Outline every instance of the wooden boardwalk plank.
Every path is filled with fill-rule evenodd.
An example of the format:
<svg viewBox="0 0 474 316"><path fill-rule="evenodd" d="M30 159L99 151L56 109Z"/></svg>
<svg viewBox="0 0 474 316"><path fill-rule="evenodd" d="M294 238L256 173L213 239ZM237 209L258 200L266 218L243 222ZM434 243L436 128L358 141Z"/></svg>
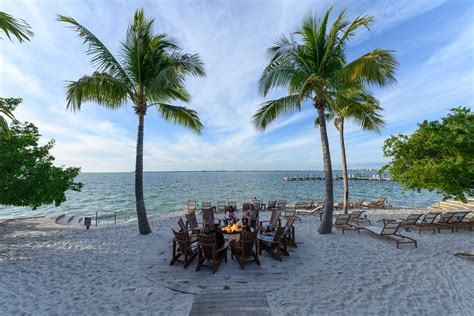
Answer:
<svg viewBox="0 0 474 316"><path fill-rule="evenodd" d="M227 316L231 315L259 315L266 316L270 315L270 311L266 294L255 292L244 292L224 292L199 294L195 295L192 307L190 312L190 316L203 315L223 315Z"/></svg>

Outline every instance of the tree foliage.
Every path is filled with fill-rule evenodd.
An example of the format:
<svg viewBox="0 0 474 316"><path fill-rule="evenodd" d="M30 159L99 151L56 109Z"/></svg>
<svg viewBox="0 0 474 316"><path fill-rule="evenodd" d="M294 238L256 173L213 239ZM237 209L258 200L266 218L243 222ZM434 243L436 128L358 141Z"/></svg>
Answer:
<svg viewBox="0 0 474 316"><path fill-rule="evenodd" d="M10 134L8 123L5 117L7 117L12 120L16 120L12 112L16 107L18 104L22 102L22 99L18 98L0 98L0 139L4 139L9 140L11 137L11 132Z"/></svg>
<svg viewBox="0 0 474 316"><path fill-rule="evenodd" d="M17 19L10 15L4 12L0 11L0 29L12 42L12 36L17 38L20 43L26 40L29 41L31 36L33 36L30 25L25 21L21 19Z"/></svg>
<svg viewBox="0 0 474 316"><path fill-rule="evenodd" d="M443 194L445 198L454 198L466 201L466 197L474 195L474 116L470 109L463 107L458 107L451 110L449 114L440 121L425 121L418 125L418 129L410 135L391 136L384 143L384 156L393 158L382 170L387 170L392 174L393 178L407 188L417 190L425 189Z"/></svg>
<svg viewBox="0 0 474 316"><path fill-rule="evenodd" d="M53 165L54 157L48 152L54 147L54 139L41 146L38 144L40 136L37 127L30 123L22 123L15 121L11 126L11 140L0 139L0 204L14 206L26 206L35 209L44 204L54 203L57 207L66 200L66 190L80 191L82 184L74 181L76 177L80 172L80 168L73 168L57 167Z"/></svg>

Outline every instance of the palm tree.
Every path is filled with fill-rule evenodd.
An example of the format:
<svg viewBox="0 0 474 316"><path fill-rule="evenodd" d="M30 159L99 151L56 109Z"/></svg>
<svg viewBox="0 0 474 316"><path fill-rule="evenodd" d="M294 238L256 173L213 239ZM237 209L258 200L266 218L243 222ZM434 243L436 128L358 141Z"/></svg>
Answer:
<svg viewBox="0 0 474 316"><path fill-rule="evenodd" d="M373 50L349 63L346 62L345 50L348 42L361 27L369 27L373 20L371 16L360 16L352 20L346 19L344 9L329 28L328 21L333 8L329 8L323 18L319 20L314 14L309 14L303 21L303 26L289 37L282 35L269 50L271 58L260 79L260 91L265 97L273 88L284 87L288 89L288 95L279 99L265 102L254 116L254 123L256 127L263 130L280 115L301 110L302 101L310 101L316 110L319 123L323 156L325 183L325 207L322 221L318 231L322 234L332 232L333 196L333 176L325 116L328 109L328 101L336 95L338 91L365 85L374 85L385 86L395 82L394 73L397 63L392 51L377 49Z"/></svg>
<svg viewBox="0 0 474 316"><path fill-rule="evenodd" d="M380 129L385 125L380 113L383 109L381 108L377 99L361 88L355 89L348 89L337 94L335 98L328 102L328 106L335 114L334 123L339 134L341 149L341 156L343 176L343 184L344 188L343 195L343 209L346 215L348 211L349 197L349 192L346 155L344 136L344 125L346 120L350 120L360 126L365 130L380 132Z"/></svg>
<svg viewBox="0 0 474 316"><path fill-rule="evenodd" d="M0 11L0 30L12 41L11 35L16 37L21 44L25 39L29 41L31 36L34 36L30 26L25 20L17 19L10 15L4 12ZM4 116L0 115L0 138L9 139L11 136L8 124ZM15 119L13 115L11 110L4 101L3 98L0 104L0 113L13 120Z"/></svg>
<svg viewBox="0 0 474 316"><path fill-rule="evenodd" d="M30 26L25 20L17 19L10 15L4 12L0 11L0 28L7 37L12 41L11 35L17 38L20 43L26 40L29 41L31 36L34 36Z"/></svg>
<svg viewBox="0 0 474 316"><path fill-rule="evenodd" d="M128 28L125 40L121 46L120 62L95 35L72 18L59 15L58 20L68 23L88 45L87 54L91 56L91 61L98 69L91 75L86 75L76 81L70 82L67 87L67 108L74 110L80 110L82 102L92 101L111 109L115 109L125 106L127 101L132 101L134 111L138 118L138 128L136 154L135 183L136 210L140 234L147 234L151 232L147 217L143 193L143 152L144 118L149 108L154 107L160 113L164 120L187 127L199 134L203 126L196 112L181 106L171 105L171 101L178 100L184 102L190 102L190 96L184 86L185 75L201 76L205 75L203 64L197 54L184 54L179 47L164 34L155 35L152 31L154 20L146 18L142 9L135 11L133 22Z"/></svg>

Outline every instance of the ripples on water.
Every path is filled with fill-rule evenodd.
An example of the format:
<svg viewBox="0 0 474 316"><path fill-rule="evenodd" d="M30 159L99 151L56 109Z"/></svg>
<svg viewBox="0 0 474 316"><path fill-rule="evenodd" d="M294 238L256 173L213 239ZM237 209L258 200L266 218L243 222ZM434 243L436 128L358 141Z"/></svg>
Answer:
<svg viewBox="0 0 474 316"><path fill-rule="evenodd" d="M232 200L240 202L249 201L255 196L264 201L275 199L285 199L291 202L308 199L324 200L324 181L283 181L282 177L288 175L301 175L305 174L322 175L322 172L314 171L246 171L244 172L149 172L144 174L145 202L149 216L166 213L185 208L187 199L195 199L200 203L204 201L228 201ZM57 208L53 205L39 208L35 211L25 208L15 208L0 206L0 218L23 216L48 215L53 213L92 214L98 211L126 211L133 215L135 209L134 186L134 173L84 173L79 176L79 181L83 182L84 186L81 192L69 192L67 201ZM349 181L351 202L356 199L374 200L381 197L387 197L389 203L395 206L410 207L426 207L440 201L442 197L431 192L423 191L419 193L409 190L403 190L399 184L389 181ZM342 197L342 180L334 180L335 201L340 201ZM341 174L335 171L335 176Z"/></svg>

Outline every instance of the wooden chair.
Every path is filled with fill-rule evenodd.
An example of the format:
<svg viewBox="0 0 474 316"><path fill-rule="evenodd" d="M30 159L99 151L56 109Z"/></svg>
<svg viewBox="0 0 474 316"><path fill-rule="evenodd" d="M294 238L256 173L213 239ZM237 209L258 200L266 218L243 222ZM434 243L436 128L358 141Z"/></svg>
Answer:
<svg viewBox="0 0 474 316"><path fill-rule="evenodd" d="M263 231L274 231L277 227L281 226L280 211L278 210L273 210L269 221L261 221L260 220L258 229L262 232ZM269 223L267 224L263 225L265 224L263 223Z"/></svg>
<svg viewBox="0 0 474 316"><path fill-rule="evenodd" d="M286 240L284 247L286 252L287 252L286 247L286 245L289 245L293 247L297 247L295 235L295 231L294 222L297 217L295 216L290 216L287 220L286 225L285 223L284 231L283 235Z"/></svg>
<svg viewBox="0 0 474 316"><path fill-rule="evenodd" d="M211 208L207 208L209 209L204 209L202 210L203 222L204 227L210 227L214 225L216 223L220 225L221 220L217 220L217 223L216 221L214 214L214 210Z"/></svg>
<svg viewBox="0 0 474 316"><path fill-rule="evenodd" d="M277 203L276 208L280 210L280 211L284 211L286 209L286 205L287 201L285 200L278 200Z"/></svg>
<svg viewBox="0 0 474 316"><path fill-rule="evenodd" d="M344 234L346 230L348 230L353 231L357 229L357 227L349 223L351 216L351 214L340 214L336 216L336 218L335 222L333 226L337 229L341 229L342 230L342 234Z"/></svg>
<svg viewBox="0 0 474 316"><path fill-rule="evenodd" d="M407 225L409 224L407 224L403 226L411 228L414 230L418 230L418 231L420 235L422 231L431 230L435 234L437 229L435 225L433 225L435 220L438 216L441 213L437 212L431 212L427 214L426 214L421 221L413 224Z"/></svg>
<svg viewBox="0 0 474 316"><path fill-rule="evenodd" d="M386 238L395 241L398 249L400 248L400 244L405 243L413 243L416 249L417 247L417 241L414 239L400 234L398 231L401 225L401 222L389 221L384 224L383 228L376 226L357 226L357 230L359 234L361 229L362 229L371 233L379 237Z"/></svg>
<svg viewBox="0 0 474 316"><path fill-rule="evenodd" d="M364 212L365 214L365 211L353 211L350 215L350 221L357 223L357 224L362 223L367 223L370 225L371 225L371 221L369 219L362 217L361 217Z"/></svg>
<svg viewBox="0 0 474 316"><path fill-rule="evenodd" d="M267 210L271 211L277 209L277 201L275 200L270 200L272 201L268 201L267 208Z"/></svg>
<svg viewBox="0 0 474 316"><path fill-rule="evenodd" d="M198 234L198 243L199 247L198 254L198 264L195 271L199 271L201 267L206 260L210 262L213 275L217 270L223 258L227 263L227 249L228 245L226 242L221 248L217 249L217 245L215 233L208 235Z"/></svg>
<svg viewBox="0 0 474 316"><path fill-rule="evenodd" d="M258 253L257 231L251 232L245 232L245 231L240 234L240 240L236 243L231 244L231 258L233 259L235 255L237 259L241 268L244 269L245 264L251 262L255 261L257 265L261 266ZM253 260L247 260L245 259L252 256Z"/></svg>
<svg viewBox="0 0 474 316"><path fill-rule="evenodd" d="M259 211L256 209L252 210L250 210L243 214L242 215L242 223L249 226L257 229L258 228L259 218Z"/></svg>
<svg viewBox="0 0 474 316"><path fill-rule="evenodd" d="M282 261L282 254L288 254L286 250L286 239L283 237L285 228L283 227L278 227L274 233L265 233L264 236L258 236L259 244L259 252L261 256L263 250L267 251L271 256L280 261Z"/></svg>
<svg viewBox="0 0 474 316"><path fill-rule="evenodd" d="M177 232L173 230L174 235L172 251L172 259L170 265L175 264L179 259L182 255L184 258L184 269L194 260L198 253L198 246L192 246L192 242L187 233L187 231L183 231Z"/></svg>
<svg viewBox="0 0 474 316"><path fill-rule="evenodd" d="M188 200L187 205L187 212L189 213L197 211L197 204L196 200Z"/></svg>
<svg viewBox="0 0 474 316"><path fill-rule="evenodd" d="M207 209L211 209L212 207L212 203L210 202L202 202L201 206L201 210Z"/></svg>
<svg viewBox="0 0 474 316"><path fill-rule="evenodd" d="M201 224L201 227L197 221L196 214L197 213L193 212L191 213L185 214L186 220L187 220L186 223L187 228L193 232L193 233L197 233L202 231L204 227Z"/></svg>
<svg viewBox="0 0 474 316"><path fill-rule="evenodd" d="M220 212L225 213L227 209L227 203L224 201L219 201L221 202L217 202L217 212Z"/></svg>

